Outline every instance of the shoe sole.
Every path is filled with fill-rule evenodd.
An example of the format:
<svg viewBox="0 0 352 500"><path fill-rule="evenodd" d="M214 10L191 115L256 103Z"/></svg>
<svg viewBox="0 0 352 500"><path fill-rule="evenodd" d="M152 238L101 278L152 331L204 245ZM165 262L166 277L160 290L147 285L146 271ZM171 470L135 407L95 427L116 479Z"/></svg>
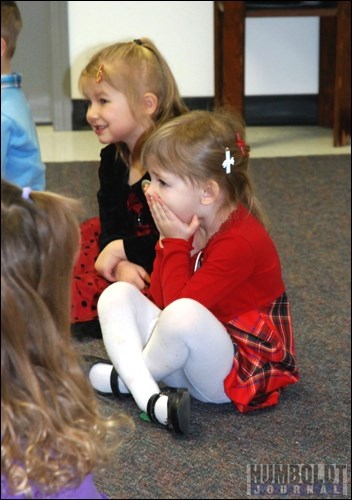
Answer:
<svg viewBox="0 0 352 500"><path fill-rule="evenodd" d="M188 435L190 428L190 397L188 391L187 391L181 389L176 392L179 397L177 401L177 407L173 411L176 418L172 418L172 422L168 422L168 423L173 431L178 434Z"/></svg>

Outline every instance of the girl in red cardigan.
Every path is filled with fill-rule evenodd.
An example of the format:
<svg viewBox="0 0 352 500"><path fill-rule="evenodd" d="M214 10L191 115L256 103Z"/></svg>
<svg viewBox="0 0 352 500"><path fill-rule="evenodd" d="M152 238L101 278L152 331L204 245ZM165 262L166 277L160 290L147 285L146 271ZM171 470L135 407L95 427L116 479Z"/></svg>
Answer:
<svg viewBox="0 0 352 500"><path fill-rule="evenodd" d="M262 211L253 191L248 172L249 148L244 139L244 123L237 115L224 111L210 112L196 111L174 119L154 132L143 148L142 163L148 170L152 180L145 194L160 234L148 298L128 283L115 283L106 289L99 300L98 309L104 343L112 365L99 359L94 361L89 373L90 382L97 391L123 396L130 392L141 410L147 413L149 419L181 434L189 433L190 395L203 402L224 403L232 401L241 413L277 404L282 388L298 381L290 310L282 278L280 261L276 248L265 227Z"/></svg>

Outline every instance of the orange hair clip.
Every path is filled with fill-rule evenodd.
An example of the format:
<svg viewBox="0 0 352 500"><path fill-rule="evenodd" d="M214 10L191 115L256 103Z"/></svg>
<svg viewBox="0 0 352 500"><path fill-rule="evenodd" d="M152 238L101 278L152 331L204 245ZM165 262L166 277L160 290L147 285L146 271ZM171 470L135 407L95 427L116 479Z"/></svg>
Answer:
<svg viewBox="0 0 352 500"><path fill-rule="evenodd" d="M97 72L96 77L96 83L100 83L103 80L104 66L105 65L101 64Z"/></svg>

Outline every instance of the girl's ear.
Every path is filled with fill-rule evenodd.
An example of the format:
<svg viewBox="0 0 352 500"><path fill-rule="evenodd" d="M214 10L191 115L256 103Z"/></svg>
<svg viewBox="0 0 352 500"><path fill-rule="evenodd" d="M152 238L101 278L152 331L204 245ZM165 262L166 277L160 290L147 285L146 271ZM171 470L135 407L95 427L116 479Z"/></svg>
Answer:
<svg viewBox="0 0 352 500"><path fill-rule="evenodd" d="M154 93L148 92L146 94L145 92L143 99L145 112L150 116L154 114L157 109L158 105L158 99L157 97Z"/></svg>
<svg viewBox="0 0 352 500"><path fill-rule="evenodd" d="M201 203L204 205L209 205L215 202L219 196L220 190L219 184L214 180L209 180L204 184L202 188L201 199Z"/></svg>
<svg viewBox="0 0 352 500"><path fill-rule="evenodd" d="M5 57L6 49L7 46L6 41L2 36L1 38L1 56L2 58Z"/></svg>

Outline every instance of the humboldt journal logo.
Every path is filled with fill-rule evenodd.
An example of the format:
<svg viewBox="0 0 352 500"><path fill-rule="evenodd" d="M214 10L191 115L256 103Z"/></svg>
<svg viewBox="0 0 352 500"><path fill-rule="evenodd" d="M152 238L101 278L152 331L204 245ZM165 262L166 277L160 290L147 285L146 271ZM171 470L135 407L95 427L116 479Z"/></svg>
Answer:
<svg viewBox="0 0 352 500"><path fill-rule="evenodd" d="M247 464L247 496L254 496L267 495L276 496L282 495L311 496L314 498L321 496L334 495L347 496L348 472L347 464Z"/></svg>

